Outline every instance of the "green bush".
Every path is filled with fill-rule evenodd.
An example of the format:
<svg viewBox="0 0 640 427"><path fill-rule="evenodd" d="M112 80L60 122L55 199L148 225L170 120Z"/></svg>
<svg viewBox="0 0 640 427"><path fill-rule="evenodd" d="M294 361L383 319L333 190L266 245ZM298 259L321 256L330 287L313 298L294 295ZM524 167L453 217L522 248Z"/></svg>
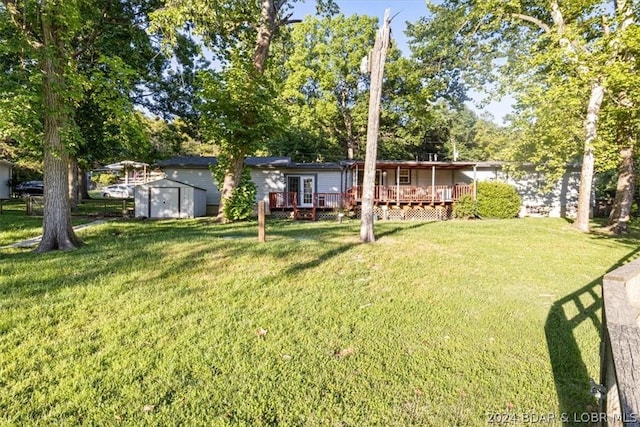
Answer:
<svg viewBox="0 0 640 427"><path fill-rule="evenodd" d="M97 175L93 175L91 178L92 181L103 187L106 186L118 183L119 179L117 175L109 173L102 173Z"/></svg>
<svg viewBox="0 0 640 427"><path fill-rule="evenodd" d="M508 184L500 182L479 182L477 186L477 212L480 217L485 218L513 218L517 216L521 206L521 199L514 187Z"/></svg>
<svg viewBox="0 0 640 427"><path fill-rule="evenodd" d="M225 218L229 221L240 221L249 218L254 211L257 189L254 183L252 182L249 168L245 167L238 187L233 191L224 208Z"/></svg>
<svg viewBox="0 0 640 427"><path fill-rule="evenodd" d="M476 203L473 197L469 194L465 194L458 199L453 206L453 215L455 218L466 219L470 219L475 217L477 213L476 208Z"/></svg>

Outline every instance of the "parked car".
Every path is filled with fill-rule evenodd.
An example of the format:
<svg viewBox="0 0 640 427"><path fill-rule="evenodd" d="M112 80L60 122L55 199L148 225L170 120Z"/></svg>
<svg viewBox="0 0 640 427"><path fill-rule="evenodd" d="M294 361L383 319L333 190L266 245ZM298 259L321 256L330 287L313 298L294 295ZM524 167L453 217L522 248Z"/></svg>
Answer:
<svg viewBox="0 0 640 427"><path fill-rule="evenodd" d="M134 186L127 184L113 184L115 185L110 185L102 189L102 198L132 198L134 195Z"/></svg>
<svg viewBox="0 0 640 427"><path fill-rule="evenodd" d="M14 186L14 195L21 198L34 195L38 196L42 196L44 193L44 185L43 181L27 181Z"/></svg>

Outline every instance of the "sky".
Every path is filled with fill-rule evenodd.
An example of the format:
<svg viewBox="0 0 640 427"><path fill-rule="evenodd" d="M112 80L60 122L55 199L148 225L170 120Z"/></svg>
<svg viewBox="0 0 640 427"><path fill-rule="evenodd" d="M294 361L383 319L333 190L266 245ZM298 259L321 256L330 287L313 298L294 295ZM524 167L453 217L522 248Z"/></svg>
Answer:
<svg viewBox="0 0 640 427"><path fill-rule="evenodd" d="M391 29L392 37L404 55L408 57L410 53L407 43L407 38L404 33L407 22L415 22L428 14L425 0L336 0L341 12L348 16L354 14L374 16L381 22L384 16L385 9L390 8L390 16L394 18L391 23ZM470 92L470 96L474 101L468 103L469 107L473 109L479 114L486 111L492 114L496 123L502 124L504 116L510 112L513 99L508 97L498 102L492 102L481 111L475 106L475 102L479 102L485 96L476 92ZM301 19L308 15L315 15L315 0L305 0L305 3L297 3L294 12L293 18Z"/></svg>

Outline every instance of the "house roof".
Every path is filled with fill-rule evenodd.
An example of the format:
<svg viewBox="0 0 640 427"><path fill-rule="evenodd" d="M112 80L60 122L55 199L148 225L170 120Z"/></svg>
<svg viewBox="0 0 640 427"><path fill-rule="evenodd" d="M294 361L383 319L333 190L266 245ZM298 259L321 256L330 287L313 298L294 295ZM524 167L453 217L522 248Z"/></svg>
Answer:
<svg viewBox="0 0 640 427"><path fill-rule="evenodd" d="M0 165L10 166L10 167L14 165L10 162L2 159L0 159Z"/></svg>
<svg viewBox="0 0 640 427"><path fill-rule="evenodd" d="M161 167L181 167L202 168L206 168L217 165L217 157L199 157L181 156L157 162L157 165ZM287 157L247 157L245 160L245 165L256 167L285 167L291 165L291 158Z"/></svg>
<svg viewBox="0 0 640 427"><path fill-rule="evenodd" d="M316 170L320 169L335 170L341 170L344 166L340 163L330 163L326 162L324 163L292 163L288 166L291 168L300 169L312 169Z"/></svg>
<svg viewBox="0 0 640 427"><path fill-rule="evenodd" d="M432 167L435 167L440 170L445 169L466 169L478 165L478 162L456 162L434 161L414 161L392 160L379 160L375 163L377 168L395 168L399 167L405 169L424 169ZM364 166L365 161L355 161L351 163L351 167L357 166L360 167Z"/></svg>

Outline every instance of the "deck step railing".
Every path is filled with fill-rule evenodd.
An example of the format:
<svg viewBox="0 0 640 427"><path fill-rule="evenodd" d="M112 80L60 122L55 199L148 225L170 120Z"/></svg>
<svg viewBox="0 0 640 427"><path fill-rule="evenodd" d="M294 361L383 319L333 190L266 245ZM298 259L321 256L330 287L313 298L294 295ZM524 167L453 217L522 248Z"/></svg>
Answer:
<svg viewBox="0 0 640 427"><path fill-rule="evenodd" d="M604 394L601 400L600 412L602 416L600 425L617 426L640 426L640 258L605 275L603 282L603 321L601 363L601 386Z"/></svg>

